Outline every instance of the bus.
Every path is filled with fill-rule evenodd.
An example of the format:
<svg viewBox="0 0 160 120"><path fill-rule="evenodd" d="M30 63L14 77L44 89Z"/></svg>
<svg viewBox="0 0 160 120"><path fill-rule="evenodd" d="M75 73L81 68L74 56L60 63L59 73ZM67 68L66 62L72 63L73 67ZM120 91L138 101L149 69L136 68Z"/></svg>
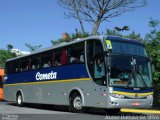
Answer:
<svg viewBox="0 0 160 120"><path fill-rule="evenodd" d="M6 61L5 66L4 100L16 102L17 106L21 106L25 103L32 103L45 104L60 105L69 106L69 110L73 112L81 112L87 108L98 108L106 110L106 112L118 112L122 108L148 108L152 107L153 99L153 94L151 70L151 66L149 58L147 56L144 45L139 41L113 36L89 36L91 37L77 39L71 42L63 43L44 49L33 52L29 55L19 57L10 59Z"/></svg>
<svg viewBox="0 0 160 120"><path fill-rule="evenodd" d="M3 82L4 70L3 68L0 68L0 100L3 100Z"/></svg>

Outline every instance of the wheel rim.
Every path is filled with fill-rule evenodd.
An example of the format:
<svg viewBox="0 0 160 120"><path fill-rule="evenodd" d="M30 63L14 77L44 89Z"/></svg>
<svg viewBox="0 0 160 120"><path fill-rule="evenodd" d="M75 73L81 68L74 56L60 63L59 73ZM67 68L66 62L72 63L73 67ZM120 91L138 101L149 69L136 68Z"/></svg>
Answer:
<svg viewBox="0 0 160 120"><path fill-rule="evenodd" d="M22 99L21 95L18 95L18 99L17 100L18 104L21 104L22 103Z"/></svg>
<svg viewBox="0 0 160 120"><path fill-rule="evenodd" d="M78 109L76 110L81 110L82 108L82 101L80 97L78 96L74 99L73 104L74 108Z"/></svg>

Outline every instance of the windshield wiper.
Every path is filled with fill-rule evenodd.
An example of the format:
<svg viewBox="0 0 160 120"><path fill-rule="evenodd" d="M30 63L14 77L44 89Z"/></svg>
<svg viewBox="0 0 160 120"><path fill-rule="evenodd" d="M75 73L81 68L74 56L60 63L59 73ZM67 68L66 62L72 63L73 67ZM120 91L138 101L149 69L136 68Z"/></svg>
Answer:
<svg viewBox="0 0 160 120"><path fill-rule="evenodd" d="M133 67L131 68L131 73L129 74L129 79L128 79L128 82L126 86L128 88L131 83L132 78L136 82L136 78L135 77L136 76L136 59L135 59L132 57L131 66ZM137 86L137 85L134 85ZM136 83L135 83L136 84Z"/></svg>
<svg viewBox="0 0 160 120"><path fill-rule="evenodd" d="M144 78L143 78L141 73L140 73L138 70L137 75L139 75L141 79L140 79L144 85L146 88L147 86L147 84L145 82Z"/></svg>
<svg viewBox="0 0 160 120"><path fill-rule="evenodd" d="M135 81L134 75L133 74L135 73L129 73L128 83L127 83L126 87L127 89L132 82L130 81L133 79Z"/></svg>

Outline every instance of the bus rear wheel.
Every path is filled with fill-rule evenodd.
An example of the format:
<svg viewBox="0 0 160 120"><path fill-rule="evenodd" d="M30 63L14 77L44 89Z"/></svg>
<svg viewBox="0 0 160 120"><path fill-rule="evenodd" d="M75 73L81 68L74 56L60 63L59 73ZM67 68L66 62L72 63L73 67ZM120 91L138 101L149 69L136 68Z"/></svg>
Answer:
<svg viewBox="0 0 160 120"><path fill-rule="evenodd" d="M21 93L19 93L21 92L17 93L16 99L16 103L18 107L22 107L23 105L23 98Z"/></svg>
<svg viewBox="0 0 160 120"><path fill-rule="evenodd" d="M77 112L75 113L79 112L77 113L82 112L82 100L81 96L77 93L75 93L71 96L70 101L70 111L73 112Z"/></svg>

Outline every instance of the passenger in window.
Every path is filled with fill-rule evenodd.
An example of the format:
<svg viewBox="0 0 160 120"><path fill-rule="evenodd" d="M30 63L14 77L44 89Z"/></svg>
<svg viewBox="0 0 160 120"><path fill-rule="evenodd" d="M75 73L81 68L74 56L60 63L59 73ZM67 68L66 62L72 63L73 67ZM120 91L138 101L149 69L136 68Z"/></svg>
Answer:
<svg viewBox="0 0 160 120"><path fill-rule="evenodd" d="M36 69L36 66L34 65L32 65L32 70Z"/></svg>
<svg viewBox="0 0 160 120"><path fill-rule="evenodd" d="M74 63L75 59L76 58L72 56L71 58L70 56L70 63Z"/></svg>
<svg viewBox="0 0 160 120"><path fill-rule="evenodd" d="M49 61L48 61L44 63L43 68L46 68L51 66L51 62Z"/></svg>
<svg viewBox="0 0 160 120"><path fill-rule="evenodd" d="M32 69L31 64L32 64L32 60L30 58L28 64L27 68L28 70Z"/></svg>
<svg viewBox="0 0 160 120"><path fill-rule="evenodd" d="M84 55L82 53L80 56L80 62L83 63L84 63Z"/></svg>
<svg viewBox="0 0 160 120"><path fill-rule="evenodd" d="M104 75L105 73L104 68L104 64L102 60L98 58L95 63L95 69L94 67L95 71L95 75L94 73L95 76L93 77L97 78L101 78L106 75Z"/></svg>
<svg viewBox="0 0 160 120"><path fill-rule="evenodd" d="M75 59L74 63L80 63L80 61L79 57L75 57Z"/></svg>
<svg viewBox="0 0 160 120"><path fill-rule="evenodd" d="M79 57L71 57L70 59L70 63L80 63L80 61Z"/></svg>
<svg viewBox="0 0 160 120"><path fill-rule="evenodd" d="M21 70L18 68L16 68L16 72L19 72Z"/></svg>
<svg viewBox="0 0 160 120"><path fill-rule="evenodd" d="M56 59L55 62L53 65L54 66L59 66L60 64Z"/></svg>

